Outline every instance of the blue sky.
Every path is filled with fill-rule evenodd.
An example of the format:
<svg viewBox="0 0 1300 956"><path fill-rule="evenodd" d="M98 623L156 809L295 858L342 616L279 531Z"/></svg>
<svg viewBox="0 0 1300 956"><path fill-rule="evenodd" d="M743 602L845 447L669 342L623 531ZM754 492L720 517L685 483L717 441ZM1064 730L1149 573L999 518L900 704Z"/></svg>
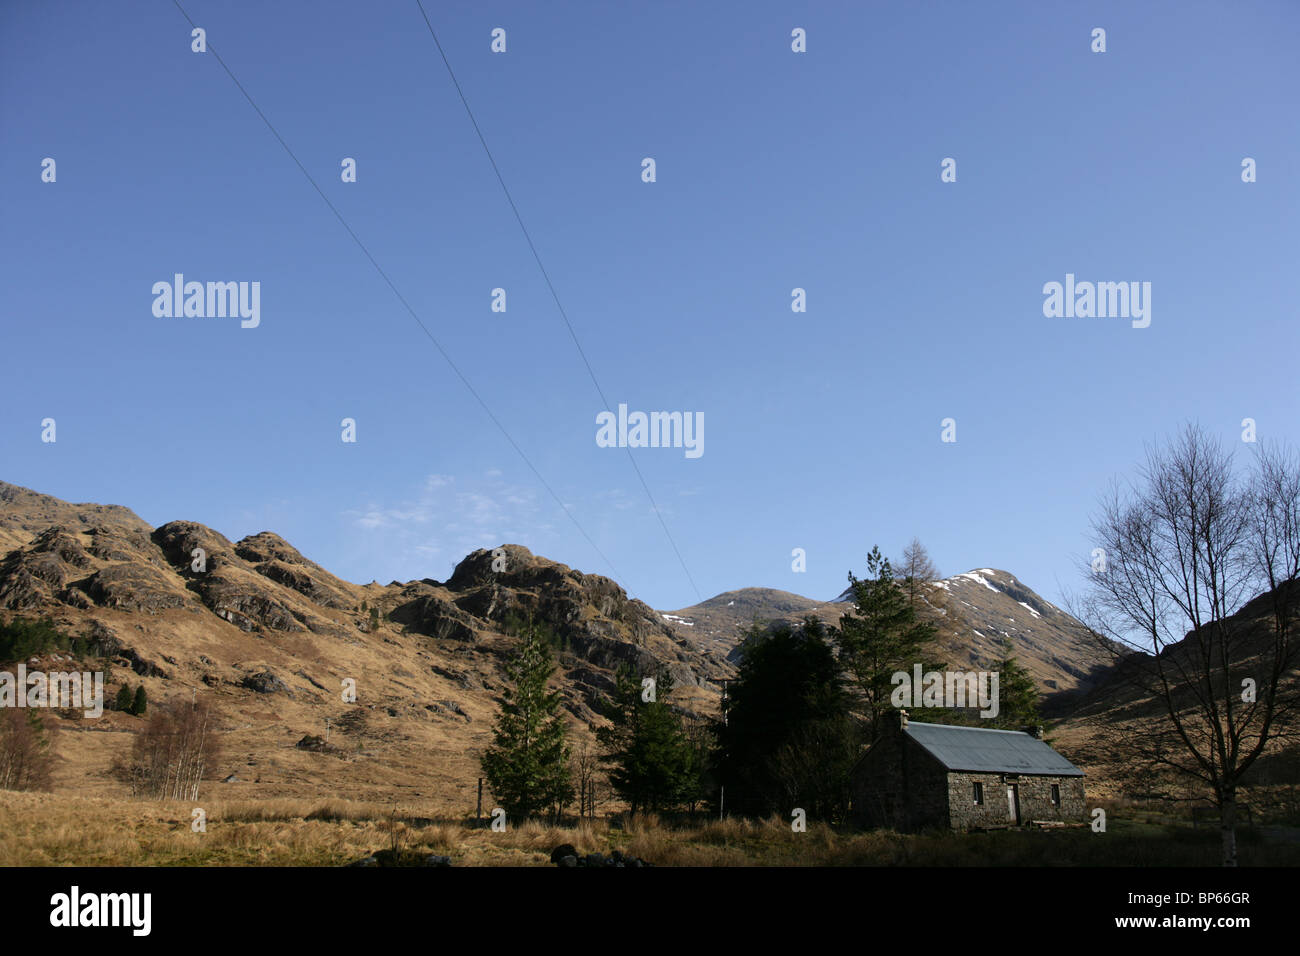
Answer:
<svg viewBox="0 0 1300 956"><path fill-rule="evenodd" d="M183 4L214 48L637 598L669 610L738 586L771 586L829 599L875 543L893 555L916 534L944 573L1005 567L1052 601L1078 585L1090 511L1112 477L1133 473L1145 445L1195 419L1238 446L1245 416L1269 439L1297 439L1296 292L1300 180L1296 3L425 3L431 20L611 406L703 413L704 455L657 447L632 451L699 590L691 588L623 450L596 446L597 395L413 1ZM0 4L0 259L6 296L0 478L70 500L126 504L150 522L199 520L233 538L272 529L328 568L353 581L446 577L467 551L511 541L585 571L613 574L449 368L211 54L191 53L190 26L171 2ZM245 330L235 318L155 318L151 286L179 272L194 281L260 281L261 325ZM1137 330L1124 318L1045 318L1042 285L1070 274L1083 280L1151 282L1151 326ZM357 182L340 181L342 158L357 159ZM1257 160L1258 182L1241 182L1242 158ZM944 157L957 160L957 182L939 181ZM790 51L793 28L807 30L807 53ZM1093 27L1106 29L1106 53L1090 51ZM791 571L791 549L806 549L807 572ZM56 419L57 442L41 442L42 419ZM807 312L791 312L793 288L806 289ZM642 158L656 160L657 182L641 181ZM489 49L495 27L506 29L506 53ZM56 182L41 182L43 158L56 159ZM489 309L496 287L507 290L507 312ZM346 417L357 421L357 442L340 440ZM957 442L939 440L947 417L956 420Z"/></svg>

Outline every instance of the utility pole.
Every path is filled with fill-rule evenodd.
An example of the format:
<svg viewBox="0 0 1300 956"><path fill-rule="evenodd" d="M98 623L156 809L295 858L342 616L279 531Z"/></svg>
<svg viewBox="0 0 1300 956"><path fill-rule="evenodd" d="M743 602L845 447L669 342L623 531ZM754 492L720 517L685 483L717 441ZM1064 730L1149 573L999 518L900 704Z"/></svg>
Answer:
<svg viewBox="0 0 1300 956"><path fill-rule="evenodd" d="M478 794L476 812L476 821L481 821L482 807L483 781L483 777L478 777Z"/></svg>

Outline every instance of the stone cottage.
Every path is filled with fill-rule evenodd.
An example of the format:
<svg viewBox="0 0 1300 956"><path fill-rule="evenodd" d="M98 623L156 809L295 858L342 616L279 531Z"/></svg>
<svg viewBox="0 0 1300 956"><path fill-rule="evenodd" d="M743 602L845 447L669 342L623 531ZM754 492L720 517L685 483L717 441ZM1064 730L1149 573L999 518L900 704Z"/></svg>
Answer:
<svg viewBox="0 0 1300 956"><path fill-rule="evenodd" d="M962 829L1027 825L1039 821L1080 822L1085 819L1083 772L1042 741L1039 727L1033 733L909 721L905 709L888 713L889 726L879 740L859 759L852 772L852 807L855 820L862 825L912 831L932 827Z"/></svg>

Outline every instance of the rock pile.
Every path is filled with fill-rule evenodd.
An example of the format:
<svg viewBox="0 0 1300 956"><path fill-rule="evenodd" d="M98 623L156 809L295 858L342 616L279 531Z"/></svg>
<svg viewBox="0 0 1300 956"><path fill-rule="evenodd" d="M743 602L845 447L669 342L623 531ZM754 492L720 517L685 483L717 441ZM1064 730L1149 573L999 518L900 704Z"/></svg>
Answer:
<svg viewBox="0 0 1300 956"><path fill-rule="evenodd" d="M550 862L562 868L590 867L607 868L641 868L654 865L637 857L624 855L620 850L615 849L607 857L597 852L582 855L570 844L564 844L552 849Z"/></svg>

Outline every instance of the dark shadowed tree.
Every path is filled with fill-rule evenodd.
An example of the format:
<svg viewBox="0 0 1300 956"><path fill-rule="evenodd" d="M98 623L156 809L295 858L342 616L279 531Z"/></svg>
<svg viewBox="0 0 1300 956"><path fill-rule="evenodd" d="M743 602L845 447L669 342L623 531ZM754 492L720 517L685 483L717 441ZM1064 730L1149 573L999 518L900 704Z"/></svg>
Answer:
<svg viewBox="0 0 1300 956"><path fill-rule="evenodd" d="M995 721L996 725L1007 729L1020 730L1038 726L1041 722L1039 711L1040 694L1031 676L1013 655L1003 658L998 667L999 681L999 710Z"/></svg>
<svg viewBox="0 0 1300 956"><path fill-rule="evenodd" d="M718 728L717 774L725 790L725 805L739 812L759 815L774 812L788 814L798 806L811 816L829 819L841 815L845 807L849 771L859 749L860 732L850 713L850 698L845 688L842 668L828 639L830 632L820 620L810 615L799 629L783 623L768 629L756 624L748 633L737 678L728 685L725 723Z"/></svg>

